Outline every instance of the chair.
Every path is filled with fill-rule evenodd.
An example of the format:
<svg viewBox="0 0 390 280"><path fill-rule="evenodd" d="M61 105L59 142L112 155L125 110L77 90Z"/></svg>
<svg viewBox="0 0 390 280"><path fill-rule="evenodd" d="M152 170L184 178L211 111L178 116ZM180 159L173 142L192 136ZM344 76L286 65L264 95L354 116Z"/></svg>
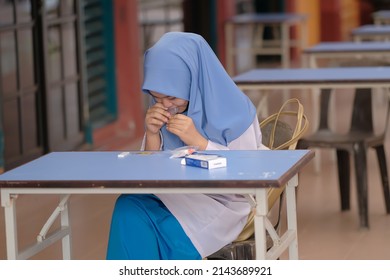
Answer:
<svg viewBox="0 0 390 280"><path fill-rule="evenodd" d="M370 147L375 149L379 164L382 181L386 212L390 214L390 199L386 157L384 146L386 130L388 126L389 112L389 107L387 108L385 125L385 129L380 133L376 134L373 128L372 103L372 96L371 89L357 89L354 98L351 122L349 132L345 134L336 133L331 130L328 125L328 114L333 109L329 105L331 90L322 90L320 99L321 103L319 125L318 130L313 134L303 138L298 141L298 148L307 148L311 147L336 149L341 206L342 211L350 209L350 157L354 158L358 204L360 223L361 228L369 228L368 209L368 191L367 168L367 151ZM386 99L390 105L389 98Z"/></svg>
<svg viewBox="0 0 390 280"><path fill-rule="evenodd" d="M260 126L262 133L262 143L271 149L277 150L284 149L295 149L298 141L306 131L309 123L304 112L302 104L295 97L286 101L277 113L271 115L260 122ZM254 207L249 216L245 227L235 241L227 245L215 253L207 257L207 259L214 260L244 260L255 259L254 223L255 209ZM273 211L277 211L275 216L276 220L274 224L275 231L280 232L280 220L282 205L283 195L285 188L269 188L268 193L269 217ZM269 233L267 237L267 244L269 248L276 244L279 237ZM288 110L289 105L296 105L297 109L293 111Z"/></svg>

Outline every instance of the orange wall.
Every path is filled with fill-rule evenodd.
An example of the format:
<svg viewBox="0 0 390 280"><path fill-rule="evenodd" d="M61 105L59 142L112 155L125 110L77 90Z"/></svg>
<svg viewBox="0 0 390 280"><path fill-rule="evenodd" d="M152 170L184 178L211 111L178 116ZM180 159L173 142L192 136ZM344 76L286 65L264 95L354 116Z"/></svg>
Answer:
<svg viewBox="0 0 390 280"><path fill-rule="evenodd" d="M359 11L360 7L359 2L358 0L343 0L342 2L341 0L340 13L340 18L341 26L340 30L341 34L341 39L345 41L351 40L351 38L350 33L352 29L359 26L360 24L360 15Z"/></svg>
<svg viewBox="0 0 390 280"><path fill-rule="evenodd" d="M311 1L303 0L286 0L286 7L289 12L296 12L306 14L309 16L308 20L307 45L310 46L322 41L343 41L350 40L350 30L360 25L360 6L361 4L359 0L309 0Z"/></svg>
<svg viewBox="0 0 390 280"><path fill-rule="evenodd" d="M295 0L294 8L294 12L305 14L308 16L307 23L307 36L306 40L307 46L314 45L320 41L320 11L319 4L320 6L319 0L309 0L311 1L303 0Z"/></svg>
<svg viewBox="0 0 390 280"><path fill-rule="evenodd" d="M226 59L225 36L225 32L224 28L226 20L231 17L235 15L236 11L235 10L235 0L217 0L217 23L218 45L217 50L218 56L222 64L225 65Z"/></svg>

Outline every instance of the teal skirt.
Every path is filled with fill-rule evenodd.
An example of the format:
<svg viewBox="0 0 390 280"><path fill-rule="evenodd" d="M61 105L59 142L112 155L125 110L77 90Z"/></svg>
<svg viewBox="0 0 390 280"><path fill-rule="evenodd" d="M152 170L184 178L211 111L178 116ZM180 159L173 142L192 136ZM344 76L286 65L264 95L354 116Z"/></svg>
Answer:
<svg viewBox="0 0 390 280"><path fill-rule="evenodd" d="M116 202L112 217L107 252L107 259L114 260L194 260L201 259L200 255L197 251L177 220L156 195L144 194L127 194L119 196Z"/></svg>

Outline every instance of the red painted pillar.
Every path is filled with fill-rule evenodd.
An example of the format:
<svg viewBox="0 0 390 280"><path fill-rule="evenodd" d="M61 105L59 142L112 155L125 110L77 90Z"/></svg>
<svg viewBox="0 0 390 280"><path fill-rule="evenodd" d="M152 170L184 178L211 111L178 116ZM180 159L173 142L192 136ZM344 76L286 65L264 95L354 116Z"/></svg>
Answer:
<svg viewBox="0 0 390 280"><path fill-rule="evenodd" d="M295 13L297 12L296 5L296 0L286 0L284 3L284 12L287 13ZM298 59L300 56L300 50L296 49L298 48L294 48L290 50L290 54L291 58L289 58L293 61L298 60ZM296 27L292 27L291 34L291 38L295 40L297 37L297 32Z"/></svg>
<svg viewBox="0 0 390 280"><path fill-rule="evenodd" d="M340 6L340 0L320 0L321 20L321 34L320 41L341 41L342 39L341 29Z"/></svg>
<svg viewBox="0 0 390 280"><path fill-rule="evenodd" d="M226 62L225 31L225 23L227 19L235 15L236 14L235 3L237 1L231 0L217 0L217 34L218 38L217 49L218 56L221 62L224 66L226 66Z"/></svg>

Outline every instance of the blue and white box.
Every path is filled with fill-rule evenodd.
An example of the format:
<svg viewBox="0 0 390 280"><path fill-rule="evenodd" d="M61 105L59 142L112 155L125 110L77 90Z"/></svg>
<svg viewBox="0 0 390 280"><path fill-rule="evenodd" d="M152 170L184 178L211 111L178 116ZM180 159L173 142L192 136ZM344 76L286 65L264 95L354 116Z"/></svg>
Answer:
<svg viewBox="0 0 390 280"><path fill-rule="evenodd" d="M219 155L213 154L196 153L189 155L185 156L182 160L182 164L184 165L202 168L206 169L210 169L226 167L227 165L227 159L224 157Z"/></svg>

